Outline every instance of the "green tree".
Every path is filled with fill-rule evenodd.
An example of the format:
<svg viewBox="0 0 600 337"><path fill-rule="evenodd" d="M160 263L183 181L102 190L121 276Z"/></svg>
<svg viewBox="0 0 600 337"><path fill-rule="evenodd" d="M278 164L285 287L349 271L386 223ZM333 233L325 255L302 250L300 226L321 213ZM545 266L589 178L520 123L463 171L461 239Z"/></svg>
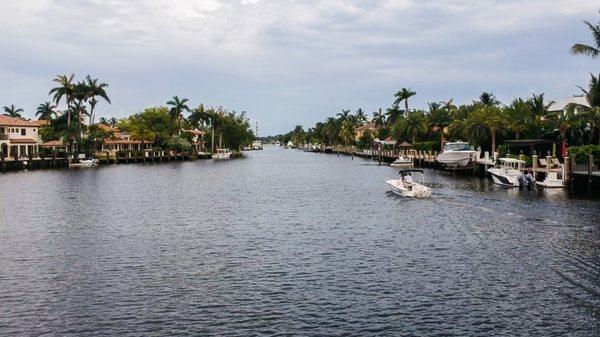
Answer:
<svg viewBox="0 0 600 337"><path fill-rule="evenodd" d="M95 118L95 108L98 103L98 98L102 98L111 105L111 102L107 94L106 89L109 85L105 83L99 83L97 79L92 79L90 75L87 75L85 84L84 85L87 94L86 94L89 99L90 111L90 124L94 124Z"/></svg>
<svg viewBox="0 0 600 337"><path fill-rule="evenodd" d="M367 117L364 112L362 108L360 108L356 111L355 115L355 119L358 125L364 125L367 121Z"/></svg>
<svg viewBox="0 0 600 337"><path fill-rule="evenodd" d="M405 112L406 114L409 110L408 99L416 95L416 92L414 91L409 87L410 88L403 88L399 91L394 94L395 100L393 105L397 106L402 102L404 102L405 108Z"/></svg>
<svg viewBox="0 0 600 337"><path fill-rule="evenodd" d="M428 126L432 132L440 134L440 149L443 149L445 141L446 133L446 129L450 124L452 120L451 115L452 110L448 109L448 104L445 106L439 103L429 103ZM449 105L452 105L452 100L450 100Z"/></svg>
<svg viewBox="0 0 600 337"><path fill-rule="evenodd" d="M521 98L515 98L510 105L505 107L504 110L506 118L506 122L507 127L515 133L515 139L519 140L521 133L531 125L531 115L530 106Z"/></svg>
<svg viewBox="0 0 600 337"><path fill-rule="evenodd" d="M506 117L502 109L501 109L495 105L485 105L483 104L477 108L470 117L469 126L470 131L476 136L480 137L486 134L489 134L491 138L491 152L494 153L496 149L496 138L499 133L504 131L507 124Z"/></svg>
<svg viewBox="0 0 600 337"><path fill-rule="evenodd" d="M570 50L571 54L576 55L584 55L588 56L592 58L598 58L600 55L600 21L598 24L594 25L587 21L583 21L590 31L592 35L593 41L593 45L581 44L574 44Z"/></svg>
<svg viewBox="0 0 600 337"><path fill-rule="evenodd" d="M40 116L37 118L40 120L50 120L56 115L56 111L54 109L57 107L50 102L46 102L41 104L37 107L36 116Z"/></svg>
<svg viewBox="0 0 600 337"><path fill-rule="evenodd" d="M181 128L181 121L183 117L183 111L190 111L190 109L186 104L189 100L186 98L181 99L177 96L173 96L172 100L167 101L167 105L171 107L169 111L172 120L177 128L176 133L180 134Z"/></svg>
<svg viewBox="0 0 600 337"><path fill-rule="evenodd" d="M591 107L596 107L600 106L600 75L597 77L590 73L591 78L589 83L588 90L586 90L581 87L579 87L581 91L585 94L587 100Z"/></svg>
<svg viewBox="0 0 600 337"><path fill-rule="evenodd" d="M422 134L426 133L427 129L425 116L423 112L419 110L413 110L406 114L405 118L400 119L394 124L392 132L396 135L396 139L400 140L399 136L405 135L411 138L411 142L415 143L417 137Z"/></svg>
<svg viewBox="0 0 600 337"><path fill-rule="evenodd" d="M527 104L528 104L531 115L529 119L531 124L535 131L536 137L539 138L540 134L543 124L543 119L547 116L549 107L555 102L551 101L547 103L544 98L545 94L541 93L539 94L532 94L532 97L527 100Z"/></svg>
<svg viewBox="0 0 600 337"><path fill-rule="evenodd" d="M14 104L9 105L11 106L4 106L3 109L4 109L4 113L3 115L15 118L23 118L21 114L23 111L23 109L21 108L16 108Z"/></svg>

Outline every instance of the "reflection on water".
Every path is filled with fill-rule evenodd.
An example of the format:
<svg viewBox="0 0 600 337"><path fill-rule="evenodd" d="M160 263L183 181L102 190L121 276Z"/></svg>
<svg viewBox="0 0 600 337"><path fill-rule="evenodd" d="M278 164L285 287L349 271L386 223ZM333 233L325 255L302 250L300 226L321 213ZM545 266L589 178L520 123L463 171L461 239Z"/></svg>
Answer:
<svg viewBox="0 0 600 337"><path fill-rule="evenodd" d="M0 329L3 335L212 335L288 334L311 335L499 335L507 336L592 335L599 331L600 285L600 230L599 201L570 199L562 190L524 190L504 188L479 179L426 170L426 180L433 189L433 197L426 200L405 199L389 193L385 180L396 176L396 170L356 158L269 148L248 154L246 159L219 162L205 161L113 166L83 171L36 171L0 175L0 309Z"/></svg>

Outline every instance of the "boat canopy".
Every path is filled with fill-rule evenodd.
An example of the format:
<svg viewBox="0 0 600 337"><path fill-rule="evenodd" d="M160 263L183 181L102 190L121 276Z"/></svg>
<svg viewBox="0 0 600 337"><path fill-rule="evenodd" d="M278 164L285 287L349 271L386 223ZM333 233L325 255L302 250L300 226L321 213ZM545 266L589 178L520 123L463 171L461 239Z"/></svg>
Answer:
<svg viewBox="0 0 600 337"><path fill-rule="evenodd" d="M423 170L419 169L402 169L404 170L400 170L399 173L402 176L404 176L410 173L411 172L417 172L422 174L424 173Z"/></svg>

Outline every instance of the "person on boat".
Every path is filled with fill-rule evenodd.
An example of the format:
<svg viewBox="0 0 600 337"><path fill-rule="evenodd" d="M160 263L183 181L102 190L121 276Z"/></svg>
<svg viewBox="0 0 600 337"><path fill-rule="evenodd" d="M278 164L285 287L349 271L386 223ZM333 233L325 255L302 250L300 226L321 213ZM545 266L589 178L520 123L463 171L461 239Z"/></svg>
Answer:
<svg viewBox="0 0 600 337"><path fill-rule="evenodd" d="M403 177L403 182L406 186L410 186L413 182L413 180L412 176L410 172L406 172L408 173Z"/></svg>
<svg viewBox="0 0 600 337"><path fill-rule="evenodd" d="M526 175L525 174L525 178L527 182L527 186L529 187L534 185L535 181L534 177L533 176L533 172L531 168L529 168Z"/></svg>

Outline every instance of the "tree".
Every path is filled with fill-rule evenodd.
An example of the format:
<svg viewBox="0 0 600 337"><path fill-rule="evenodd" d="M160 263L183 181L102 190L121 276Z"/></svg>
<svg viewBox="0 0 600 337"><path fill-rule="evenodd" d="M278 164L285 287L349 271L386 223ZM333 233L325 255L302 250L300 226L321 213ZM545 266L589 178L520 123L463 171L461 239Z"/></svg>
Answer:
<svg viewBox="0 0 600 337"><path fill-rule="evenodd" d="M110 118L107 122L108 125L114 128L117 125L118 121L115 117L111 117L113 118Z"/></svg>
<svg viewBox="0 0 600 337"><path fill-rule="evenodd" d="M4 109L4 113L3 115L15 118L23 118L21 114L23 111L23 109L21 108L16 108L14 104L9 105L11 106L4 106L3 109Z"/></svg>
<svg viewBox="0 0 600 337"><path fill-rule="evenodd" d="M354 142L355 134L355 129L353 124L351 120L347 119L342 122L340 132L340 137L344 145L347 146L353 143Z"/></svg>
<svg viewBox="0 0 600 337"><path fill-rule="evenodd" d="M53 95L53 100L56 105L58 105L64 96L67 106L67 111L70 116L70 106L73 99L73 95L75 91L75 85L73 82L74 78L74 74L69 75L58 75L53 81L59 85L51 89L48 95ZM71 116L67 117L67 122L70 123Z"/></svg>
<svg viewBox="0 0 600 337"><path fill-rule="evenodd" d="M409 98L416 95L416 92L412 91L412 90L409 86L408 90L407 88L403 88L395 94L394 93L394 97L396 97L396 100L394 101L394 105L397 106L403 101L404 101L405 107L405 113L409 112L408 111L408 102Z"/></svg>
<svg viewBox="0 0 600 337"><path fill-rule="evenodd" d="M53 110L57 107L50 102L46 102L39 105L36 112L36 116L39 116L38 120L51 120L56 114L55 110Z"/></svg>
<svg viewBox="0 0 600 337"><path fill-rule="evenodd" d="M451 115L452 110L442 104L438 103L430 103L429 105L428 126L432 132L439 132L440 136L440 149L444 148L446 129L450 124L452 120ZM447 103L452 106L452 99Z"/></svg>
<svg viewBox="0 0 600 337"><path fill-rule="evenodd" d="M403 112L400 110L398 106L395 105L389 108L388 108L386 113L387 117L385 121L389 124L392 125L403 116Z"/></svg>
<svg viewBox="0 0 600 337"><path fill-rule="evenodd" d="M416 142L416 137L426 132L427 130L425 116L422 111L416 110L418 111L410 111L403 119L399 119L396 123L393 131L397 136L406 135L411 138L412 143ZM398 136L396 140L400 140Z"/></svg>
<svg viewBox="0 0 600 337"><path fill-rule="evenodd" d="M506 129L506 117L504 114L502 109L494 105L483 105L476 108L474 112L470 117L469 126L470 131L475 135L480 137L488 132L491 137L491 152L494 153L496 149L496 138L498 133Z"/></svg>
<svg viewBox="0 0 600 337"><path fill-rule="evenodd" d="M340 125L346 120L350 118L351 118L350 110L348 109L341 109L343 110L335 115L339 117L338 120L340 123Z"/></svg>
<svg viewBox="0 0 600 337"><path fill-rule="evenodd" d="M197 128L201 126L207 125L210 121L210 117L208 113L203 104L200 104L198 107L192 110L190 115L188 119L192 127Z"/></svg>
<svg viewBox="0 0 600 337"><path fill-rule="evenodd" d="M545 102L544 97L544 93L540 94L532 94L532 97L527 100L527 104L529 108L531 114L529 120L535 130L537 138L541 137L540 136L540 131L543 125L543 119L547 116L549 108L555 101Z"/></svg>
<svg viewBox="0 0 600 337"><path fill-rule="evenodd" d="M510 105L505 107L504 109L508 128L512 130L515 134L515 139L519 140L522 131L527 128L531 125L531 115L530 107L523 99L519 98L515 98Z"/></svg>
<svg viewBox="0 0 600 337"><path fill-rule="evenodd" d="M583 21L590 31L592 35L593 41L593 45L579 44L574 44L570 50L571 54L576 55L584 55L588 56L592 58L598 58L600 55L600 21L598 24L594 25L587 21Z"/></svg>
<svg viewBox="0 0 600 337"><path fill-rule="evenodd" d="M367 121L367 117L364 112L362 108L359 108L356 112L355 116L354 117L358 125L364 125Z"/></svg>
<svg viewBox="0 0 600 337"><path fill-rule="evenodd" d="M101 98L110 104L112 104L107 94L106 89L109 85L105 83L98 83L98 79L92 79L90 75L87 75L86 78L85 89L87 92L87 97L89 98L90 110L90 124L94 124L95 116L95 108L98 103L97 98Z"/></svg>
<svg viewBox="0 0 600 337"><path fill-rule="evenodd" d="M564 147L566 147L568 132L573 128L581 123L582 119L582 115L575 114L575 110L573 105L571 105L566 107L565 111L560 111L549 114L546 117L545 122L549 124L549 126L559 133L561 141Z"/></svg>
<svg viewBox="0 0 600 337"><path fill-rule="evenodd" d="M484 92L480 95L479 102L486 106L496 106L500 104L500 103L496 98L494 94L488 92Z"/></svg>
<svg viewBox="0 0 600 337"><path fill-rule="evenodd" d="M177 132L179 135L181 128L181 119L183 118L182 111L190 111L189 107L186 104L189 100L186 98L181 99L177 96L173 96L172 100L167 101L167 105L171 106L169 113L173 122L177 124Z"/></svg>
<svg viewBox="0 0 600 337"><path fill-rule="evenodd" d="M380 108L377 112L373 112L373 116L372 121L375 125L376 127L380 128L384 126L386 119L385 115L382 112Z"/></svg>
<svg viewBox="0 0 600 337"><path fill-rule="evenodd" d="M579 87L581 91L585 94L587 100L591 107L596 107L600 106L600 75L597 77L590 73L591 78L589 83L588 90L586 90L581 87Z"/></svg>
<svg viewBox="0 0 600 337"><path fill-rule="evenodd" d="M109 125L108 122L108 121L105 117L101 117L99 120L99 123L105 125Z"/></svg>

